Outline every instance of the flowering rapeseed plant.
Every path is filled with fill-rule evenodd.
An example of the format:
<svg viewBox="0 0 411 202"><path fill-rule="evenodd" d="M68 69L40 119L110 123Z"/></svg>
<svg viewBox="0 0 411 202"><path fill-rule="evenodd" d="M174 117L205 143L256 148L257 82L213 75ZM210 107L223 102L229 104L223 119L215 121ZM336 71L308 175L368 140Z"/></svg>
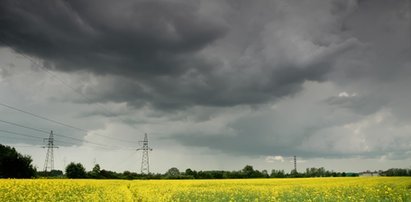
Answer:
<svg viewBox="0 0 411 202"><path fill-rule="evenodd" d="M80 180L58 179L0 179L0 201L7 201L228 201L352 201L411 201L411 178L403 177L386 177L364 178L316 178L294 179L252 179L230 180L136 180L132 181L120 180Z"/></svg>

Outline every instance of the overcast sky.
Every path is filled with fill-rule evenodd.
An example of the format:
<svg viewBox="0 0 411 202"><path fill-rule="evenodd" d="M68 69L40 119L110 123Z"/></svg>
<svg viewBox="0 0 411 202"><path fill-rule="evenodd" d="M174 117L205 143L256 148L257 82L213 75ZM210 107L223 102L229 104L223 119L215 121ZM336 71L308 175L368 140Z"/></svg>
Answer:
<svg viewBox="0 0 411 202"><path fill-rule="evenodd" d="M258 169L283 169L287 172L293 169L292 156L297 155L300 173L308 167L319 167L339 171L357 171L387 169L393 167L408 168L411 163L411 0L386 1L380 0L290 0L203 0L123 0L119 1L103 0L46 0L42 1L0 0L0 143L14 146L22 153L31 155L38 169L42 171L46 153L42 139L48 137L47 131L53 130L56 135L55 168L61 169L70 162L81 162L89 171L96 162L104 169L119 171L127 170L140 172L141 154L135 151L146 132L153 150L150 154L150 172L164 172L170 168L205 170L219 169L238 170L249 164ZM52 120L48 121L32 114Z"/></svg>

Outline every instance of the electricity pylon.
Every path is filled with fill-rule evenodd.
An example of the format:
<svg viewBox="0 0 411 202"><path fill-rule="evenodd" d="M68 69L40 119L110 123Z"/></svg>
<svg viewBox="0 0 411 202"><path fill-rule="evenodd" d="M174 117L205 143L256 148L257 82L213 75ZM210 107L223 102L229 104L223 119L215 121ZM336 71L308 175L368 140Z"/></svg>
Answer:
<svg viewBox="0 0 411 202"><path fill-rule="evenodd" d="M54 169L54 159L53 148L58 148L58 147L54 145L54 142L53 131L51 131L50 134L49 138L44 138L43 141L46 142L47 140L47 146L43 146L43 148L47 148L46 159L45 158L44 168L44 172L47 172L49 167L50 171Z"/></svg>
<svg viewBox="0 0 411 202"><path fill-rule="evenodd" d="M137 151L141 150L143 151L142 156L141 169L141 173L144 174L149 174L149 157L148 152L153 150L149 147L148 142L148 137L146 133L143 141L138 141L143 143L142 147L138 148Z"/></svg>

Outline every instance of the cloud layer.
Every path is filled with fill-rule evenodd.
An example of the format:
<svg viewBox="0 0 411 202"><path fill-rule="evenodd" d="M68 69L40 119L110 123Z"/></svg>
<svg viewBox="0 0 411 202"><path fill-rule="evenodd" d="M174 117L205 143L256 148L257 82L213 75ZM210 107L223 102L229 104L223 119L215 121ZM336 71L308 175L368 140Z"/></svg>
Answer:
<svg viewBox="0 0 411 202"><path fill-rule="evenodd" d="M164 147L169 140L188 148L204 148L235 156L273 156L268 161L283 161L278 157L298 155L307 158L346 158L356 157L402 159L411 152L411 106L410 86L411 70L411 4L409 0L391 2L366 0L298 1L233 1L126 0L120 1L30 1L0 0L0 45L33 58L87 98L62 91L40 73L38 66L30 67L30 75L23 74L17 59L12 59L0 69L0 81L16 91L25 91L28 101L41 100L43 105L64 103L70 105L69 110L79 105L82 111L74 115L79 123L92 121L91 132L85 137L97 141L94 131L110 136L119 131L130 133L135 130L149 130ZM11 58L10 54L3 51L3 58ZM13 96L12 92L4 91L4 95ZM35 89L45 85L44 92ZM102 110L101 105L110 110ZM30 82L32 86L24 88Z"/></svg>
<svg viewBox="0 0 411 202"><path fill-rule="evenodd" d="M116 90L109 87L101 89L91 85L83 91L97 99L93 101L122 101L137 106L149 104L157 108L171 109L196 105L213 106L230 106L242 104L259 104L293 94L301 89L301 85L305 80L322 81L333 68L339 57L360 45L357 39L344 31L344 20L355 8L355 3L349 2L305 3L301 4L265 1L258 3L243 1L214 1L208 2L164 1L121 1L115 2L87 1L49 1L35 2L4 1L1 5L2 16L0 24L2 40L15 50L44 60L47 68L54 70L69 72L90 72L101 77L95 85L115 86ZM320 12L313 12L306 10L307 5Z"/></svg>

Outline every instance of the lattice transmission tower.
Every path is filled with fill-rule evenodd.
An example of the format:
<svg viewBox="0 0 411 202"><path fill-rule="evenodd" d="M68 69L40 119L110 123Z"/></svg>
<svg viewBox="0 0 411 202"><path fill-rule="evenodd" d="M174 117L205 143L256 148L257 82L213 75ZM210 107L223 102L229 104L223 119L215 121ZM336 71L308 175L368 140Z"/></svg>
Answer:
<svg viewBox="0 0 411 202"><path fill-rule="evenodd" d="M54 142L53 131L51 131L49 137L50 138L44 138L43 141L48 143L47 144L46 146L43 146L43 148L47 148L46 159L45 158L44 168L44 172L50 171L54 169L54 158L53 149L58 147L54 145Z"/></svg>
<svg viewBox="0 0 411 202"><path fill-rule="evenodd" d="M137 151L142 150L142 156L141 169L141 173L144 174L149 174L149 157L148 152L153 150L150 148L148 143L149 143L147 134L144 135L144 140L138 142L142 143L142 147L138 148Z"/></svg>

